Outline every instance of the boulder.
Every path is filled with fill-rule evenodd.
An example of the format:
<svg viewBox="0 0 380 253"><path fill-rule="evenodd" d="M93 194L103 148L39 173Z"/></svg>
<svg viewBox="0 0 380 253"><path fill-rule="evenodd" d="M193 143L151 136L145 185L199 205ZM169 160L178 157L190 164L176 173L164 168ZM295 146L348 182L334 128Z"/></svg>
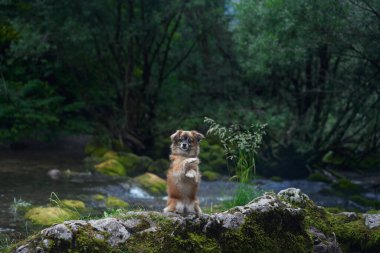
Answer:
<svg viewBox="0 0 380 253"><path fill-rule="evenodd" d="M51 225L55 223L59 223L64 221L67 220L79 218L79 213L76 212L69 209L58 207L36 207L31 209L25 214L25 218L30 220L34 223L40 225Z"/></svg>
<svg viewBox="0 0 380 253"><path fill-rule="evenodd" d="M105 200L105 203L106 207L111 208L121 208L128 207L129 205L128 203L116 197L112 196L108 196Z"/></svg>
<svg viewBox="0 0 380 253"><path fill-rule="evenodd" d="M15 252L173 252L322 252L331 252L335 253L348 252L377 252L380 247L380 226L374 226L370 228L367 224L377 224L378 214L358 214L356 220L349 218L353 214L333 214L320 207L316 206L309 198L298 189L290 188L277 193L266 193L245 205L234 207L224 212L209 214L188 214L164 213L149 211L137 212L117 211L113 217L94 220L80 220L66 221L43 230L12 247Z"/></svg>
<svg viewBox="0 0 380 253"><path fill-rule="evenodd" d="M86 208L85 203L81 201L77 200L63 200L62 199L61 204L64 206L71 209L78 210L82 210Z"/></svg>
<svg viewBox="0 0 380 253"><path fill-rule="evenodd" d="M152 173L144 173L144 174L134 178L137 183L143 188L150 193L154 195L160 195L165 194L166 190L166 181L163 179Z"/></svg>
<svg viewBox="0 0 380 253"><path fill-rule="evenodd" d="M122 164L116 160L114 159L110 159L95 166L95 170L101 173L111 176L125 176L126 174L126 170Z"/></svg>

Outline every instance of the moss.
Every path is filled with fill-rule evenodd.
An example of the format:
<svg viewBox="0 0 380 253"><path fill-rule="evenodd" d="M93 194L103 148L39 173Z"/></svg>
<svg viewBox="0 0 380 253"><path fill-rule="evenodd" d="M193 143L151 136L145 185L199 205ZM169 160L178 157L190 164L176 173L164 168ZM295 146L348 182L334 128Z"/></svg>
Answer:
<svg viewBox="0 0 380 253"><path fill-rule="evenodd" d="M106 197L104 195L100 194L96 194L92 196L92 199L96 201L102 201L106 199Z"/></svg>
<svg viewBox="0 0 380 253"><path fill-rule="evenodd" d="M350 198L350 199L355 202L363 206L377 208L375 209L380 209L380 201L373 199L368 199L363 197L359 195L355 195Z"/></svg>
<svg viewBox="0 0 380 253"><path fill-rule="evenodd" d="M51 225L56 223L60 223L66 220L77 219L79 218L79 213L73 211L65 208L55 207L35 207L30 210L25 214L25 218L31 220L33 223L41 225Z"/></svg>
<svg viewBox="0 0 380 253"><path fill-rule="evenodd" d="M347 179L340 179L332 185L332 188L341 193L348 195L356 194L363 191L362 187L354 183Z"/></svg>
<svg viewBox="0 0 380 253"><path fill-rule="evenodd" d="M122 164L116 160L112 159L101 163L95 166L96 171L97 171L104 174L112 176L125 176L126 174L126 170Z"/></svg>
<svg viewBox="0 0 380 253"><path fill-rule="evenodd" d="M77 200L63 200L62 199L61 204L64 206L71 209L78 210L82 210L86 208L85 203L81 201Z"/></svg>
<svg viewBox="0 0 380 253"><path fill-rule="evenodd" d="M103 156L109 149L103 146L101 146L94 144L90 143L85 146L85 154L88 155L92 156L99 157Z"/></svg>
<svg viewBox="0 0 380 253"><path fill-rule="evenodd" d="M145 174L139 176L135 178L135 181L139 184L146 190L152 194L156 195L163 194L165 193L166 189L166 181L163 179L154 174L150 173L143 173Z"/></svg>
<svg viewBox="0 0 380 253"><path fill-rule="evenodd" d="M106 151L108 152L104 153L102 157L106 160L114 159L117 160L118 158L118 154L114 151Z"/></svg>
<svg viewBox="0 0 380 253"><path fill-rule="evenodd" d="M312 181L323 182L327 183L331 183L331 180L329 178L322 174L317 172L310 174L308 178L308 180Z"/></svg>
<svg viewBox="0 0 380 253"><path fill-rule="evenodd" d="M215 181L221 179L221 175L219 173L211 171L206 171L202 172L202 179L206 180L207 181Z"/></svg>
<svg viewBox="0 0 380 253"><path fill-rule="evenodd" d="M230 230L221 234L219 241L224 252L311 252L312 246L312 242L304 229L303 216L301 215L293 215L283 210L274 210L273 212L261 213L254 213L247 217L241 229L235 230Z"/></svg>
<svg viewBox="0 0 380 253"><path fill-rule="evenodd" d="M343 164L345 159L344 156L341 155L337 153L332 152L334 151L329 151L323 156L322 160L324 163L337 165L341 165Z"/></svg>
<svg viewBox="0 0 380 253"><path fill-rule="evenodd" d="M106 198L105 203L108 208L113 208L124 207L128 207L129 205L128 203L118 198L113 196L110 196Z"/></svg>
<svg viewBox="0 0 380 253"><path fill-rule="evenodd" d="M132 153L126 153L119 156L118 161L125 167L127 175L129 176L133 176L146 172L151 164L153 163L152 159L146 156L138 156Z"/></svg>
<svg viewBox="0 0 380 253"><path fill-rule="evenodd" d="M282 182L283 180L281 177L277 176L273 176L269 179L275 182Z"/></svg>
<svg viewBox="0 0 380 253"><path fill-rule="evenodd" d="M345 210L340 207L325 207L325 210L328 212L335 214L339 213L344 212L344 211Z"/></svg>
<svg viewBox="0 0 380 253"><path fill-rule="evenodd" d="M166 159L159 159L150 164L148 168L148 172L150 172L158 175L164 177L166 172L168 169L170 165L170 162Z"/></svg>
<svg viewBox="0 0 380 253"><path fill-rule="evenodd" d="M370 229L365 226L363 219L359 219L354 221L347 222L347 220L343 217L337 216L333 216L330 220L333 226L333 230L336 235L337 239L341 246L344 252L377 252L380 248L380 228Z"/></svg>

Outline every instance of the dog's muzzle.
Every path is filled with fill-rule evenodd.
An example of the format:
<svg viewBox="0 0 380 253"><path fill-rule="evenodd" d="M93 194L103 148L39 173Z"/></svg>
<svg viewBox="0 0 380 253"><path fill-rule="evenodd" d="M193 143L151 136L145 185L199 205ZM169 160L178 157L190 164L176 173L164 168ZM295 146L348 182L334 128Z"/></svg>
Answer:
<svg viewBox="0 0 380 253"><path fill-rule="evenodd" d="M189 145L185 143L182 143L180 146L180 147L182 150L187 151L189 149Z"/></svg>

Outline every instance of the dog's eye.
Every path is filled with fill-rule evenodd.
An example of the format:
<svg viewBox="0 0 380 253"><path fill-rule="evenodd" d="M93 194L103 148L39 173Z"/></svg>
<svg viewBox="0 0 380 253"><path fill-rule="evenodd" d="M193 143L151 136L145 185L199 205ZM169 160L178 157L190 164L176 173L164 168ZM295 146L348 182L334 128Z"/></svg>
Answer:
<svg viewBox="0 0 380 253"><path fill-rule="evenodd" d="M179 141L182 142L183 140L183 138L180 138Z"/></svg>

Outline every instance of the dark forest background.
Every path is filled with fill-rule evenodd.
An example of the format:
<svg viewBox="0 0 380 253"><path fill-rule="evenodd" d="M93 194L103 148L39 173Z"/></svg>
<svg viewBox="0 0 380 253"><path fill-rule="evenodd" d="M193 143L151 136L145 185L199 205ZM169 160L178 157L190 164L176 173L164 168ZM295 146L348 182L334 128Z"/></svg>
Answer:
<svg viewBox="0 0 380 253"><path fill-rule="evenodd" d="M290 167L299 177L329 165L353 169L375 169L379 167L380 125L380 0L288 0L237 0L233 1L181 0L106 0L100 1L0 0L0 142L11 146L29 139L50 141L61 135L90 134L99 142L109 145L127 147L140 154L146 154L157 158L166 155L170 135L178 128L207 131L202 119L207 116L227 125L236 122L245 125L257 122L267 123L267 132L258 162L264 173L289 175Z"/></svg>

